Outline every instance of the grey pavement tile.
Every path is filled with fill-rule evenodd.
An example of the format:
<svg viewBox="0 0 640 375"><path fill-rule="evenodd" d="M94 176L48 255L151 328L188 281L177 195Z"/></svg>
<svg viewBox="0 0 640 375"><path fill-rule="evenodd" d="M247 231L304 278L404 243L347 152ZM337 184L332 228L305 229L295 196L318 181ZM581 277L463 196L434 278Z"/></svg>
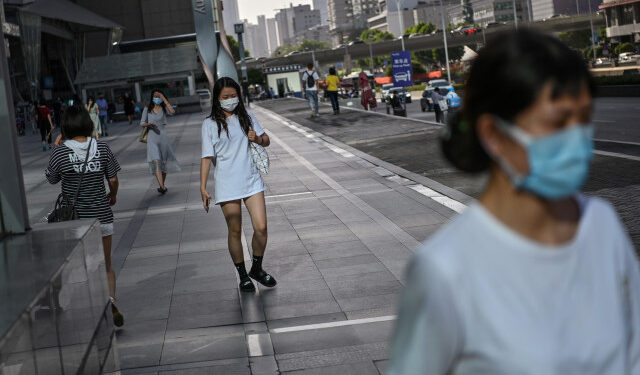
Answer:
<svg viewBox="0 0 640 375"><path fill-rule="evenodd" d="M175 270L161 270L141 272L133 268L129 268L118 273L117 278L117 287L139 286L147 286L157 284L165 286L173 282L175 275Z"/></svg>
<svg viewBox="0 0 640 375"><path fill-rule="evenodd" d="M324 268L319 270L326 280L339 279L345 276L353 276L387 271L387 268L377 259L374 261L367 260L365 263L353 264L328 268ZM365 255L361 257L367 257Z"/></svg>
<svg viewBox="0 0 640 375"><path fill-rule="evenodd" d="M333 313L324 314L316 315L310 315L306 316L271 320L268 321L269 330L273 329L289 327L294 327L313 324L325 323L329 323L334 322L343 321L347 319L345 313L341 312L337 312Z"/></svg>
<svg viewBox="0 0 640 375"><path fill-rule="evenodd" d="M120 329L116 331L119 358L122 369L144 367L158 365L160 361L167 321L165 320L149 320L151 321L131 322L127 321L127 324Z"/></svg>
<svg viewBox="0 0 640 375"><path fill-rule="evenodd" d="M419 226L436 225L441 225L447 222L448 218L436 212L428 210L424 210L424 212L420 214L412 215L408 215L400 214L387 217L397 225L403 228Z"/></svg>
<svg viewBox="0 0 640 375"><path fill-rule="evenodd" d="M319 270L323 270L335 268L346 267L356 265L368 264L375 263L379 263L378 258L371 254L367 254L365 255L361 255L346 257L335 259L320 260L315 262L315 263Z"/></svg>
<svg viewBox="0 0 640 375"><path fill-rule="evenodd" d="M314 302L309 302L285 305L267 306L265 308L265 315L268 320L272 320L289 318L334 313L341 311L340 306L333 300L324 300L326 301Z"/></svg>
<svg viewBox="0 0 640 375"><path fill-rule="evenodd" d="M322 277L315 265L311 262L307 262L305 263L271 264L269 267L269 272L279 281L301 281L305 280L318 279Z"/></svg>
<svg viewBox="0 0 640 375"><path fill-rule="evenodd" d="M387 316L397 315L397 305L393 305L377 308L370 308L362 310L346 311L344 313L349 320L361 319L372 318Z"/></svg>
<svg viewBox="0 0 640 375"><path fill-rule="evenodd" d="M390 294L399 292L403 285L389 273L383 273L367 274L357 278L347 278L343 279L327 280L327 284L336 298L349 298L366 296Z"/></svg>
<svg viewBox="0 0 640 375"><path fill-rule="evenodd" d="M251 375L252 373L249 364L232 364L230 365L221 365L201 367L195 368L174 370L162 371L159 372L159 375Z"/></svg>
<svg viewBox="0 0 640 375"><path fill-rule="evenodd" d="M362 361L348 364L313 368L288 372L283 372L282 375L333 375L337 374L346 375L375 375L379 374L378 370L372 361Z"/></svg>
<svg viewBox="0 0 640 375"><path fill-rule="evenodd" d="M386 374L387 369L388 365L388 360L376 360L378 361L374 361L374 364L378 370L379 374Z"/></svg>
<svg viewBox="0 0 640 375"><path fill-rule="evenodd" d="M191 362L247 357L247 349L243 327L239 325L232 326L214 327L183 330L177 330L167 331L161 359L161 364L185 363Z"/></svg>
<svg viewBox="0 0 640 375"><path fill-rule="evenodd" d="M292 304L297 304L311 302L335 301L330 289L325 284L325 288L321 289L311 290L300 289L296 290L288 290L284 291L280 288L276 289L271 293L263 293L261 296L263 303L266 308L273 307L281 307Z"/></svg>
<svg viewBox="0 0 640 375"><path fill-rule="evenodd" d="M184 294L202 292L213 291L236 288L238 287L238 282L235 277L225 276L209 275L211 276L197 276L187 277L180 280L176 280L173 291L174 295L179 294Z"/></svg>
<svg viewBox="0 0 640 375"><path fill-rule="evenodd" d="M371 309L377 309L385 307L395 306L397 298L396 297L397 293L392 293L388 294L381 294L358 297L340 298L335 298L343 311L347 311Z"/></svg>
<svg viewBox="0 0 640 375"><path fill-rule="evenodd" d="M346 225L342 223L334 224L297 229L296 230L297 234L301 240L328 237L334 237L344 235L348 235L353 234Z"/></svg>
<svg viewBox="0 0 640 375"><path fill-rule="evenodd" d="M370 220L370 217L366 214L358 207L345 198L343 197L333 198L323 199L323 202L331 211L337 217L344 223L355 222Z"/></svg>
<svg viewBox="0 0 640 375"><path fill-rule="evenodd" d="M320 238L306 239L302 240L303 244L309 251L311 253L319 248L325 248L333 244L344 242L355 241L359 238L352 233L346 233L341 235L333 236L329 236Z"/></svg>
<svg viewBox="0 0 640 375"><path fill-rule="evenodd" d="M335 327L310 330L279 333L272 333L271 336L274 349L277 354L302 352L337 348L365 344L360 337L354 326L343 326L341 327Z"/></svg>
<svg viewBox="0 0 640 375"><path fill-rule="evenodd" d="M175 267L177 262L178 256L176 253L171 255L159 256L148 258L143 258L127 259L122 269L122 271L130 269L133 269L139 272L143 272L161 270L169 270Z"/></svg>
<svg viewBox="0 0 640 375"><path fill-rule="evenodd" d="M431 225L417 226L404 228L404 230L417 240L422 242L429 238L433 234L442 226L437 224L435 225Z"/></svg>
<svg viewBox="0 0 640 375"><path fill-rule="evenodd" d="M131 260L134 259L154 257L160 257L178 254L179 246L174 244L170 245L160 245L144 247L132 248L129 252L127 259Z"/></svg>
<svg viewBox="0 0 640 375"><path fill-rule="evenodd" d="M340 195L339 193L332 189L328 190L317 190L313 191L313 193L316 197L321 198L339 197Z"/></svg>
<svg viewBox="0 0 640 375"><path fill-rule="evenodd" d="M209 238L202 240L195 240L191 237L183 235L183 239L180 243L179 250L180 254L197 252L219 250L226 250L228 247L226 236L222 239L219 238L215 239L211 239L211 235Z"/></svg>
<svg viewBox="0 0 640 375"><path fill-rule="evenodd" d="M299 230L309 228L314 228L322 226L342 224L342 221L332 214L328 214L321 218L315 218L314 220L310 220L305 222L296 222L291 225L295 230Z"/></svg>
<svg viewBox="0 0 640 375"><path fill-rule="evenodd" d="M249 358L251 369L251 375L276 375L280 374L277 363L273 355L268 355L270 356L252 357Z"/></svg>
<svg viewBox="0 0 640 375"><path fill-rule="evenodd" d="M369 193L376 192L384 192L392 190L373 178L365 178L365 179L345 181L341 183L342 186L350 191L355 194Z"/></svg>

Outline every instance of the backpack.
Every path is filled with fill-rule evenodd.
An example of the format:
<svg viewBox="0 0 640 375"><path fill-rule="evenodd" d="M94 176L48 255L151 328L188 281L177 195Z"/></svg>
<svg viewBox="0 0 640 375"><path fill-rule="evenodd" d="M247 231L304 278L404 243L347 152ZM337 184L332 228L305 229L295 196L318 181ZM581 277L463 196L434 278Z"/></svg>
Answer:
<svg viewBox="0 0 640 375"><path fill-rule="evenodd" d="M313 72L314 74L313 70L310 75L308 71L307 72L307 87L310 88L314 87L315 83L315 79L313 77Z"/></svg>

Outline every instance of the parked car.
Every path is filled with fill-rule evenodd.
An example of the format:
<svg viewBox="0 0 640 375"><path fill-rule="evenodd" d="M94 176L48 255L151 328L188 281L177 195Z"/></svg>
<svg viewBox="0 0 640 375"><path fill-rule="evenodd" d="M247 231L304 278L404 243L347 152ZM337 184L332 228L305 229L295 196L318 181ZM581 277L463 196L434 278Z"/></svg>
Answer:
<svg viewBox="0 0 640 375"><path fill-rule="evenodd" d="M475 33L479 31L480 29L474 26L461 26L451 31L452 34L470 35Z"/></svg>
<svg viewBox="0 0 640 375"><path fill-rule="evenodd" d="M415 38L421 36L422 34L417 33L413 33L409 35L409 38Z"/></svg>
<svg viewBox="0 0 640 375"><path fill-rule="evenodd" d="M393 83L386 83L388 84L383 84L381 88L381 97L382 101L384 101L388 95L390 89L394 86Z"/></svg>
<svg viewBox="0 0 640 375"><path fill-rule="evenodd" d="M411 94L409 91L405 91L403 87L391 87L387 92L386 96L383 96L383 101L388 102L389 102L390 98L394 91L398 91L401 101L403 101L408 104L412 103ZM401 95L404 90L404 96Z"/></svg>
<svg viewBox="0 0 640 375"><path fill-rule="evenodd" d="M636 58L635 57L635 53L631 52L624 52L619 54L618 59L618 63L621 64L626 64L635 62Z"/></svg>
<svg viewBox="0 0 640 375"><path fill-rule="evenodd" d="M427 88L431 88L436 89L434 88L439 87L441 91L441 94L444 93L448 92L449 88L453 87L449 84L447 80L443 79L433 79L435 80L430 80L428 83Z"/></svg>
<svg viewBox="0 0 640 375"><path fill-rule="evenodd" d="M351 41L349 44L348 42L348 46L352 46L358 44L364 44L364 41L359 39L355 39L357 40Z"/></svg>

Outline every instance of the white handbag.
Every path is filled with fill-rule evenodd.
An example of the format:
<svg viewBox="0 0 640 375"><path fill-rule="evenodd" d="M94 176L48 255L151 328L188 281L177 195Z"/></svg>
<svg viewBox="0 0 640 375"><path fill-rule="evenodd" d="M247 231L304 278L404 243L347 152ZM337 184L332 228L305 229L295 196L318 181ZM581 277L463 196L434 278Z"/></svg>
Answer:
<svg viewBox="0 0 640 375"><path fill-rule="evenodd" d="M441 99L438 103L439 106L441 111L447 111L448 109L447 101L444 98L442 101Z"/></svg>
<svg viewBox="0 0 640 375"><path fill-rule="evenodd" d="M251 156L258 170L263 173L268 175L270 162L269 161L269 157L265 148L253 142L250 142L250 148Z"/></svg>

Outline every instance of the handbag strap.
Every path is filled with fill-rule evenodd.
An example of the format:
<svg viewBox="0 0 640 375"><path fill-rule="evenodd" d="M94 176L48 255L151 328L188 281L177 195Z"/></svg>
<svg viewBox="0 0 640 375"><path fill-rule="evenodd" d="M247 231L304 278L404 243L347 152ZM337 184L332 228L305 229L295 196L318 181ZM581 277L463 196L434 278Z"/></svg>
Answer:
<svg viewBox="0 0 640 375"><path fill-rule="evenodd" d="M85 156L85 160L83 164L82 172L80 180L74 196L73 204L75 205L76 202L79 195L79 192L82 185L83 178L86 172L86 168L90 151L91 145L91 137L87 148L87 152Z"/></svg>

